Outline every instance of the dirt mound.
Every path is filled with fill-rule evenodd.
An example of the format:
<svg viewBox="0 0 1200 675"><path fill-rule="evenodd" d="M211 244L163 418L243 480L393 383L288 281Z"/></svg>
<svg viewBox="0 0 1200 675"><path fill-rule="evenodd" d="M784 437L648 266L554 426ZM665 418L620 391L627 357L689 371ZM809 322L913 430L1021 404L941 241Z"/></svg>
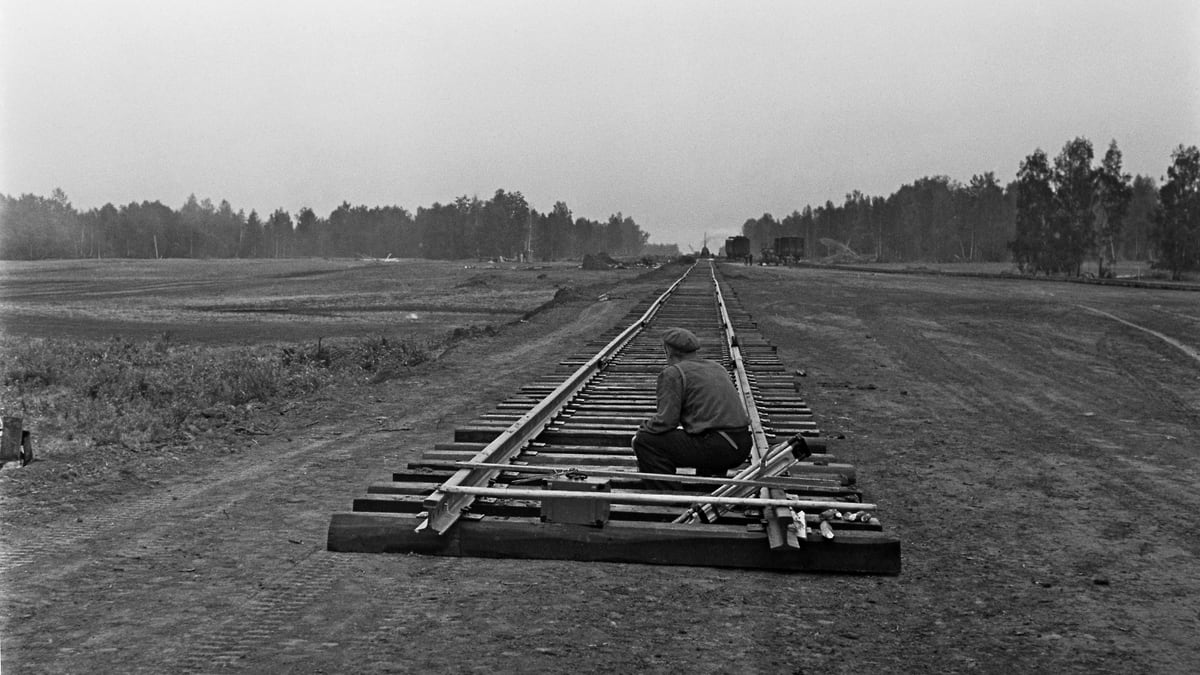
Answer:
<svg viewBox="0 0 1200 675"><path fill-rule="evenodd" d="M488 280L484 276L476 275L455 285L455 288L480 288L489 286Z"/></svg>
<svg viewBox="0 0 1200 675"><path fill-rule="evenodd" d="M586 270L606 270L614 268L619 264L606 253L602 252L597 254L585 254L582 261L582 268Z"/></svg>

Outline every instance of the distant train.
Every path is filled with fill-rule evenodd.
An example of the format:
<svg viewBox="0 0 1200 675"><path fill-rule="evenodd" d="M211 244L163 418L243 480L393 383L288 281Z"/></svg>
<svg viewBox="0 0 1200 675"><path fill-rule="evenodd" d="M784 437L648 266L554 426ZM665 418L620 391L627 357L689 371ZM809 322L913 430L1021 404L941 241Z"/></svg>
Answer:
<svg viewBox="0 0 1200 675"><path fill-rule="evenodd" d="M760 250L758 263L766 265L773 265L795 263L806 256L805 238L797 236L776 237L770 246L765 246ZM751 243L749 238L744 236L735 236L725 239L725 257L729 260L739 260L751 265L754 261L754 257L751 252Z"/></svg>
<svg viewBox="0 0 1200 675"><path fill-rule="evenodd" d="M734 236L726 239L725 244L725 258L732 260L741 260L745 261L751 254L751 244L749 238L744 236Z"/></svg>
<svg viewBox="0 0 1200 675"><path fill-rule="evenodd" d="M774 240L774 253L784 262L795 262L805 257L805 237L793 236L787 237L779 237Z"/></svg>

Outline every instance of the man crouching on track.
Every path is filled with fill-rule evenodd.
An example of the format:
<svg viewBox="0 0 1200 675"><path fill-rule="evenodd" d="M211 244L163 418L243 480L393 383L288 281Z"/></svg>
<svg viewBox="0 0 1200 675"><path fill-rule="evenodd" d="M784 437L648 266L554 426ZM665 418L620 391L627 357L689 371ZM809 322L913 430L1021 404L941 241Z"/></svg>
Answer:
<svg viewBox="0 0 1200 675"><path fill-rule="evenodd" d="M659 374L657 380L657 413L642 423L632 442L640 473L674 474L677 467L694 467L698 476L722 476L748 458L752 444L748 418L742 401L725 368L718 363L698 356L699 342L693 332L680 328L670 328L663 333L663 343L668 365ZM671 481L647 479L644 483L647 489L662 491L678 490L679 484Z"/></svg>

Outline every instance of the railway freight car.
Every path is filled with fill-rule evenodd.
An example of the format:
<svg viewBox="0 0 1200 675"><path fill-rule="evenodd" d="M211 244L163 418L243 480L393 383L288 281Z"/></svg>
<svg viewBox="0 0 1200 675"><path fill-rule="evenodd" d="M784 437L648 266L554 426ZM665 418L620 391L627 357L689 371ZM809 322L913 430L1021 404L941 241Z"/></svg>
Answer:
<svg viewBox="0 0 1200 675"><path fill-rule="evenodd" d="M725 244L725 257L730 260L740 260L746 262L750 262L749 258L751 255L751 246L749 238L742 236L734 236L726 239Z"/></svg>
<svg viewBox="0 0 1200 675"><path fill-rule="evenodd" d="M805 257L805 241L804 237L794 236L780 237L775 239L773 248L776 256L784 263L796 262L800 259Z"/></svg>

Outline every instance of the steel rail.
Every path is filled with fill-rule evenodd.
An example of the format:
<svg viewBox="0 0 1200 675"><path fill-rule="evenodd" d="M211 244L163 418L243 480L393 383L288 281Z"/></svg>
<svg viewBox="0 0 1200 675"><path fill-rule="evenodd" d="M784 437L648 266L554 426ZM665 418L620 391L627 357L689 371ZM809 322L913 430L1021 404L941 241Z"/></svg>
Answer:
<svg viewBox="0 0 1200 675"><path fill-rule="evenodd" d="M505 463L493 464L458 461L454 465L467 468L497 468L505 472L536 475L552 475L577 474L598 477L639 479L666 480L688 484L719 486L737 485L748 487L778 487L782 489L794 489L798 486L785 480L774 480L770 477L754 479L707 477L693 475L650 473L626 470L608 469L599 469L592 467L573 467L565 465L536 465Z"/></svg>
<svg viewBox="0 0 1200 675"><path fill-rule="evenodd" d="M735 383L740 394L750 420L750 426L753 442L751 453L752 464L761 464L770 451L770 447L758 413L757 407L741 353L741 349L716 274L716 269L710 261L710 271L724 331L734 369Z"/></svg>
<svg viewBox="0 0 1200 675"><path fill-rule="evenodd" d="M727 497L705 494L578 491L539 489L455 486L440 488L449 493L507 499L537 500L556 499L603 501L618 503L664 505L691 504L717 504L725 506L779 507L805 509L825 509L844 510L851 506L854 511L877 511L877 505L870 503L850 503L833 500L809 500L797 498L743 497Z"/></svg>
<svg viewBox="0 0 1200 675"><path fill-rule="evenodd" d="M606 367L610 359L644 329L666 301L694 269L694 264L662 294L657 298L640 318L623 331L570 376L475 455L470 462L495 464L507 462L531 442L594 377ZM419 533L429 527L439 534L444 534L458 519L462 513L475 499L474 494L452 491L460 487L478 487L491 481L502 469L461 469L423 501L428 516L416 528Z"/></svg>
<svg viewBox="0 0 1200 675"><path fill-rule="evenodd" d="M742 394L750 420L753 443L751 468L760 467L766 471L766 461L772 452L760 419L739 345L716 274L716 268L710 263L710 270L727 338L734 367L737 386ZM787 523L797 518L795 507L779 504L764 508L763 513L770 546L772 550L786 546L798 548L800 531L792 532L788 530ZM724 502L713 502L692 507L679 518L686 521L698 519L702 513L713 523L728 509ZM760 500L778 500L785 495L779 488L763 486L757 489ZM713 491L717 495L737 495L753 488L730 485ZM776 474L792 462L788 463L777 469L772 469Z"/></svg>
<svg viewBox="0 0 1200 675"><path fill-rule="evenodd" d="M781 465L776 460L787 453L774 452L767 439L754 398L754 392L750 384L737 335L716 275L716 267L710 263L710 272L723 328L733 367L734 383L740 394L749 419L752 442L750 467L734 477L744 480L768 470L776 474L792 462ZM720 509L721 502L713 502L690 508L673 521L677 523L693 523L703 518L713 522L727 509ZM745 485L730 484L717 489L713 494L719 497L746 491ZM759 490L760 498L769 498L767 486Z"/></svg>

